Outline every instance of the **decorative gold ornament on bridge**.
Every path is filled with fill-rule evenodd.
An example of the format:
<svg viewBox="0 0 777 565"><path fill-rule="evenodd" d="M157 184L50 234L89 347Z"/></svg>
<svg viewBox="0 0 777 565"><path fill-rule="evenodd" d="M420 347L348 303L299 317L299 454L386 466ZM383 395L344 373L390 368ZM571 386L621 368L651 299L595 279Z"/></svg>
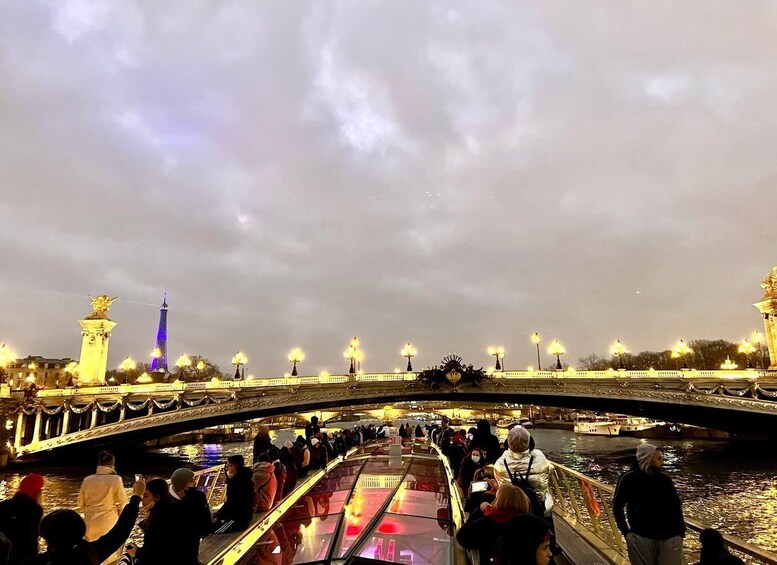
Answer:
<svg viewBox="0 0 777 565"><path fill-rule="evenodd" d="M764 298L777 298L777 266L774 266L770 272L761 284L761 288L764 289Z"/></svg>
<svg viewBox="0 0 777 565"><path fill-rule="evenodd" d="M118 296L111 298L106 295L100 295L96 297L90 296L91 303L93 310L85 319L108 319L107 314L113 302L119 298Z"/></svg>
<svg viewBox="0 0 777 565"><path fill-rule="evenodd" d="M451 370L453 371L449 371L446 375L446 379L454 386L458 383L462 376L460 372L455 370Z"/></svg>

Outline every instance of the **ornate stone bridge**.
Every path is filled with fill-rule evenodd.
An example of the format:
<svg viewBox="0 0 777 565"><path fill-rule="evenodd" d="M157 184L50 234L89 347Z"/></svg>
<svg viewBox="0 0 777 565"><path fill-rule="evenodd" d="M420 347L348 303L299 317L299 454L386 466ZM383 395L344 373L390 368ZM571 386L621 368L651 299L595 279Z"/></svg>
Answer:
<svg viewBox="0 0 777 565"><path fill-rule="evenodd" d="M505 371L496 373L479 387L469 385L430 387L417 381L415 373L399 373L258 379L251 380L112 386L43 390L31 398L0 384L0 409L7 413L15 455L19 458L72 446L145 439L239 420L338 407L415 400L423 401L438 400L475 402L536 404L619 413L698 425L734 432L760 433L777 436L777 373L758 371L618 371L588 372L571 370L562 372L548 371Z"/></svg>

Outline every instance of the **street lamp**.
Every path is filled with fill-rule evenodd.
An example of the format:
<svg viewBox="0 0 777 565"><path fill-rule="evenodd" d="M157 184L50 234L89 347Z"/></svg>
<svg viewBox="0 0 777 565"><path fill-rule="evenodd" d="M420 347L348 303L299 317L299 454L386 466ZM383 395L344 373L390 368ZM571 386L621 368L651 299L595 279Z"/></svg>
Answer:
<svg viewBox="0 0 777 565"><path fill-rule="evenodd" d="M243 368L242 375L244 378L244 366L247 362L247 358L242 352L238 350L232 359L232 364L236 365L236 370L234 380L241 380L241 365Z"/></svg>
<svg viewBox="0 0 777 565"><path fill-rule="evenodd" d="M74 376L78 374L79 370L79 365L77 361L72 361L65 367L65 371L68 375L68 379L66 385L68 387L74 387L74 379L73 381Z"/></svg>
<svg viewBox="0 0 777 565"><path fill-rule="evenodd" d="M623 365L622 355L628 352L626 346L620 341L622 340L617 340L610 348L610 355L617 355L619 359L619 369L624 369L624 363Z"/></svg>
<svg viewBox="0 0 777 565"><path fill-rule="evenodd" d="M195 367L197 374L197 380L200 381L201 379L201 375L202 371L206 368L206 364L204 363L203 359L199 359L195 366Z"/></svg>
<svg viewBox="0 0 777 565"><path fill-rule="evenodd" d="M503 370L503 361L505 354L505 348L501 346L497 347L492 346L487 349L489 354L496 357L495 371L499 371Z"/></svg>
<svg viewBox="0 0 777 565"><path fill-rule="evenodd" d="M128 380L127 377L127 372L135 369L137 365L135 361L130 357L132 356L128 356L120 363L119 368L123 373L124 377L123 378L122 384L127 384Z"/></svg>
<svg viewBox="0 0 777 565"><path fill-rule="evenodd" d="M557 357L556 370L562 370L563 368L560 360L560 356L566 353L565 349L559 341L560 340L556 339L551 344L548 349L548 353Z"/></svg>
<svg viewBox="0 0 777 565"><path fill-rule="evenodd" d="M0 383L5 383L7 379L7 375L6 370L9 365L15 362L17 358L15 353L3 343L0 347Z"/></svg>
<svg viewBox="0 0 777 565"><path fill-rule="evenodd" d="M360 342L356 336L351 341L348 347L343 353L343 357L350 360L349 374L356 374L357 370L356 362L359 362L359 370L360 368L360 364L364 357L363 353L359 349Z"/></svg>
<svg viewBox="0 0 777 565"><path fill-rule="evenodd" d="M682 369L688 369L689 367L687 363L687 356L693 353L693 351L681 338L673 347L671 353L671 358L676 359L683 359Z"/></svg>
<svg viewBox="0 0 777 565"><path fill-rule="evenodd" d="M725 361L721 364L721 369L726 370L732 370L737 369L738 365L732 361L728 355Z"/></svg>
<svg viewBox="0 0 777 565"><path fill-rule="evenodd" d="M304 360L305 356L303 351L299 348L295 346L288 355L288 359L293 365L291 376L297 376L298 374L296 365Z"/></svg>
<svg viewBox="0 0 777 565"><path fill-rule="evenodd" d="M408 359L406 372L412 372L413 370L411 362L412 357L413 357L417 354L417 350L414 348L410 342L408 342L401 351L401 355Z"/></svg>
<svg viewBox="0 0 777 565"><path fill-rule="evenodd" d="M541 371L540 348L541 337L539 333L535 332L531 337L531 341L536 347L538 367L538 371Z"/></svg>
<svg viewBox="0 0 777 565"><path fill-rule="evenodd" d="M756 351L756 347L751 344L749 340L745 338L739 344L738 348L738 352L744 354L747 361L746 368L752 368L750 355Z"/></svg>
<svg viewBox="0 0 777 565"><path fill-rule="evenodd" d="M185 374L186 368L191 367L192 361L190 357L183 352L176 361L176 365L178 368L178 375L177 380L185 380Z"/></svg>
<svg viewBox="0 0 777 565"><path fill-rule="evenodd" d="M763 369L763 354L762 343L764 338L763 334L756 329L752 334L751 338L751 342L755 344L758 354L758 367Z"/></svg>

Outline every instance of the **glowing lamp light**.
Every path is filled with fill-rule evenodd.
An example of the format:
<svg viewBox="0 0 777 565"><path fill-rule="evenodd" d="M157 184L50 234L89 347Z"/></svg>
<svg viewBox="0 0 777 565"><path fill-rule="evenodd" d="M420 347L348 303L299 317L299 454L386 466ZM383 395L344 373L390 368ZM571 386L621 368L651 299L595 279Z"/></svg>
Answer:
<svg viewBox="0 0 777 565"><path fill-rule="evenodd" d="M487 349L488 354L496 357L495 370L500 371L503 369L502 364L505 354L505 348L502 346L494 347L496 346L492 346Z"/></svg>
<svg viewBox="0 0 777 565"><path fill-rule="evenodd" d="M330 377L330 373L328 371L324 370L321 370L319 374L319 378L323 380L328 379L326 378Z"/></svg>
<svg viewBox="0 0 777 565"><path fill-rule="evenodd" d="M619 339L610 347L610 354L614 356L618 355L619 361L619 369L624 369L623 361L622 357L625 353L629 353L626 347Z"/></svg>
<svg viewBox="0 0 777 565"><path fill-rule="evenodd" d="M0 347L0 369L5 369L9 365L15 362L17 358L16 354L9 348L8 348L4 342Z"/></svg>
<svg viewBox="0 0 777 565"><path fill-rule="evenodd" d="M304 352L298 347L294 347L288 354L288 359L293 365L292 372L292 376L298 376L297 367L297 363L302 362L305 358Z"/></svg>
<svg viewBox="0 0 777 565"><path fill-rule="evenodd" d="M738 365L729 358L731 357L727 355L726 360L722 363L720 367L724 370L733 370L737 369Z"/></svg>
<svg viewBox="0 0 777 565"><path fill-rule="evenodd" d="M232 364L236 366L236 370L234 380L240 380L241 376L241 372L240 371L242 365L243 369L243 377L244 375L244 366L248 360L246 356L239 350L238 350L232 359Z"/></svg>
<svg viewBox="0 0 777 565"><path fill-rule="evenodd" d="M162 354L160 348L156 347L151 351L151 356L153 359L157 359L161 358Z"/></svg>
<svg viewBox="0 0 777 565"><path fill-rule="evenodd" d="M147 372L143 372L136 380L136 383L143 384L148 384L152 382L152 378L149 376Z"/></svg>
<svg viewBox="0 0 777 565"><path fill-rule="evenodd" d="M548 353L557 357L556 370L562 370L562 364L561 366L560 356L566 353L565 349L558 339L555 339L548 348Z"/></svg>
<svg viewBox="0 0 777 565"><path fill-rule="evenodd" d="M197 370L200 371L204 370L206 367L206 365L203 360L199 360L196 366Z"/></svg>
<svg viewBox="0 0 777 565"><path fill-rule="evenodd" d="M125 372L136 369L137 365L135 361L131 356L127 356L119 365L119 369Z"/></svg>
<svg viewBox="0 0 777 565"><path fill-rule="evenodd" d="M693 353L693 349L685 343L683 339L680 339L673 347L671 351L671 359L683 359L682 369L688 369L687 359L686 361L687 356Z"/></svg>
<svg viewBox="0 0 777 565"><path fill-rule="evenodd" d="M181 354L177 360L176 361L176 366L180 369L182 369L186 367L190 367L192 365L192 361L190 357L185 354Z"/></svg>
<svg viewBox="0 0 777 565"><path fill-rule="evenodd" d="M416 348L409 342L402 348L400 354L408 360L406 371L411 373L413 370L411 362L412 357L416 356L417 352Z"/></svg>
<svg viewBox="0 0 777 565"><path fill-rule="evenodd" d="M541 341L541 337L539 333L535 332L531 337L531 341L536 347L537 360L538 366L538 370L541 371L542 369L541 365L540 352L540 347L539 345Z"/></svg>

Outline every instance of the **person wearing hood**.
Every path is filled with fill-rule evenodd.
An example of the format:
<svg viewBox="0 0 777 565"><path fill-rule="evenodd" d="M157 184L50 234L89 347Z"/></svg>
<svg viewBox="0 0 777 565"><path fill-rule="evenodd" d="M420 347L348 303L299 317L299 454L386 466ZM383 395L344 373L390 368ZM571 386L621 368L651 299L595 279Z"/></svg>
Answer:
<svg viewBox="0 0 777 565"><path fill-rule="evenodd" d="M422 428L420 424L417 424L414 434L416 438L422 438L424 437L424 433Z"/></svg>
<svg viewBox="0 0 777 565"><path fill-rule="evenodd" d="M253 442L253 455L252 462L257 463L260 454L267 452L272 445L271 439L269 433L269 427L265 425L259 425L256 435Z"/></svg>
<svg viewBox="0 0 777 565"><path fill-rule="evenodd" d="M320 432L320 428L318 424L319 420L317 416L312 416L310 422L306 425L305 430L305 439L308 440Z"/></svg>
<svg viewBox="0 0 777 565"><path fill-rule="evenodd" d="M265 453L260 455L259 459L253 467L252 479L253 487L254 512L262 512L269 511L273 506L277 494L278 484L275 474L275 466L270 462L268 454Z"/></svg>
<svg viewBox="0 0 777 565"><path fill-rule="evenodd" d="M549 565L552 558L551 546L553 538L553 533L547 521L530 514L518 516L510 520L504 529L504 533L496 542L495 553L499 560L500 565Z"/></svg>
<svg viewBox="0 0 777 565"><path fill-rule="evenodd" d="M613 500L613 510L618 528L626 539L629 558L633 565L650 565L659 564L666 565L681 564L683 559L682 544L686 529L680 499L670 477L662 472L663 460L661 451L653 444L640 444L636 450L636 461L632 469L622 474L618 481Z"/></svg>
<svg viewBox="0 0 777 565"><path fill-rule="evenodd" d="M93 541L105 534L116 524L121 510L127 503L127 498L121 477L116 473L114 456L109 451L101 451L98 456L98 463L95 474L88 476L83 480L80 490L77 503L84 516L87 528L85 537L89 541Z"/></svg>
<svg viewBox="0 0 777 565"><path fill-rule="evenodd" d="M216 514L218 524L214 533L221 533L243 531L249 526L253 516L253 475L252 470L245 467L244 457L238 454L227 457L226 470L226 500Z"/></svg>
<svg viewBox="0 0 777 565"><path fill-rule="evenodd" d="M171 541L176 547L177 563L184 565L193 565L199 563L198 559L200 540L210 534L213 526L210 509L206 495L196 488L196 481L194 472L186 468L179 468L172 473L170 481L169 493L172 498L172 524Z"/></svg>
<svg viewBox="0 0 777 565"><path fill-rule="evenodd" d="M525 494L519 487L511 485L500 486L493 504L484 502L480 507L471 513L467 521L458 532L456 536L457 541L465 548L478 550L480 554L480 563L485 564L490 562L496 541L504 534L510 521L517 516L528 514L530 510L529 500Z"/></svg>
<svg viewBox="0 0 777 565"><path fill-rule="evenodd" d="M40 502L44 481L42 475L31 473L23 478L16 493L12 498L0 502L0 533L4 534L12 544L8 563L16 565L37 554L38 546L39 529L43 512Z"/></svg>
<svg viewBox="0 0 777 565"><path fill-rule="evenodd" d="M107 533L95 540L89 541L85 539L87 526L83 518L75 511L68 509L55 510L44 517L40 525L40 533L47 544L47 550L25 562L29 565L98 565L109 558L119 550L128 538L137 519L142 495L145 491L145 483L142 479L134 483L131 497L121 512L115 524Z"/></svg>
<svg viewBox="0 0 777 565"><path fill-rule="evenodd" d="M699 538L701 547L700 552L700 560L698 565L731 565L740 564L744 565L743 561L737 557L730 554L724 543L723 535L717 530L710 528L706 528L700 532Z"/></svg>
<svg viewBox="0 0 777 565"><path fill-rule="evenodd" d="M298 478L298 471L292 450L294 446L291 440L286 440L283 446L280 450L280 462L286 467L286 480L283 487L282 494L284 498L294 490L296 486Z"/></svg>
<svg viewBox="0 0 777 565"><path fill-rule="evenodd" d="M322 445L320 433L310 439L310 460L309 465L310 469L324 469L328 462L326 448Z"/></svg>
<svg viewBox="0 0 777 565"><path fill-rule="evenodd" d="M298 477L301 478L307 476L308 470L310 463L310 451L304 436L299 435L296 440L292 449L292 453L298 470Z"/></svg>
<svg viewBox="0 0 777 565"><path fill-rule="evenodd" d="M470 449L477 448L481 450L485 457L486 462L493 464L499 457L503 451L500 446L499 440L491 431L491 427L487 419L481 419L478 423L472 439L470 443Z"/></svg>
<svg viewBox="0 0 777 565"><path fill-rule="evenodd" d="M551 516L553 501L549 488L552 466L541 451L537 449L530 449L531 435L523 426L516 426L509 431L507 442L509 446L494 464L494 473L499 485L512 484L511 476L516 478L521 477L526 477L528 471L528 484L537 494L540 502L544 507L545 517Z"/></svg>

